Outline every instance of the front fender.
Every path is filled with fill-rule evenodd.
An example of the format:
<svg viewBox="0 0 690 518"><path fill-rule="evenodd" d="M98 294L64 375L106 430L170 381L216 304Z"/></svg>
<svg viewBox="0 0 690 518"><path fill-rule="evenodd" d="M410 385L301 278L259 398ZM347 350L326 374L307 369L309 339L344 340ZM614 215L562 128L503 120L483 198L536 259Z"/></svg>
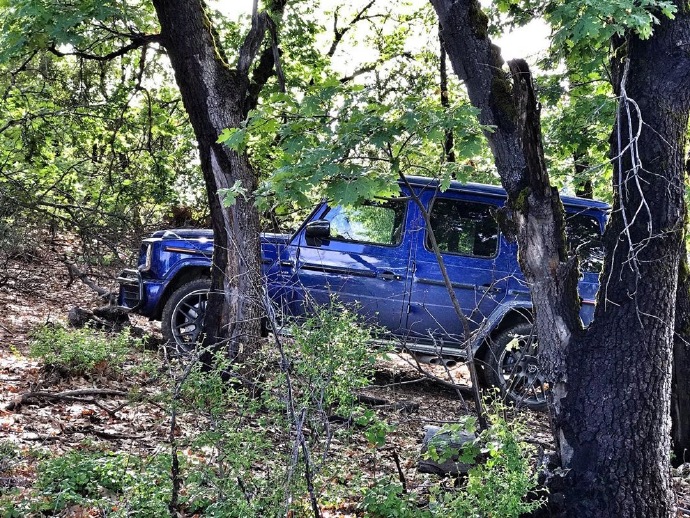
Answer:
<svg viewBox="0 0 690 518"><path fill-rule="evenodd" d="M531 301L521 300L513 300L499 305L484 322L480 325L472 339L472 349L475 353L501 323L508 314L513 313L519 313L524 314L531 313L532 309Z"/></svg>

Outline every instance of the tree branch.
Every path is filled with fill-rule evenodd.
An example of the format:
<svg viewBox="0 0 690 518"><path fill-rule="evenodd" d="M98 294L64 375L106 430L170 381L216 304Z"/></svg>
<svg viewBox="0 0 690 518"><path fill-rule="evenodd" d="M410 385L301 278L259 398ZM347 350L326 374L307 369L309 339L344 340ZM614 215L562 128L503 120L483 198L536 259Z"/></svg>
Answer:
<svg viewBox="0 0 690 518"><path fill-rule="evenodd" d="M249 70L257 55L261 44L263 41L270 19L269 15L264 11L252 17L252 26L243 43L240 48L237 69L238 74L242 77L247 77Z"/></svg>
<svg viewBox="0 0 690 518"><path fill-rule="evenodd" d="M105 55L99 55L77 50L72 52L63 52L57 49L55 44L48 46L47 50L58 57L73 56L79 57L83 59L98 61L109 61L118 57L122 56L135 49L140 48L154 42L161 43L160 34L148 35L142 34L132 35L132 41L127 45Z"/></svg>
<svg viewBox="0 0 690 518"><path fill-rule="evenodd" d="M269 25L268 28L271 33L271 45L263 50L253 71L245 104L245 114L257 106L260 93L267 82L276 72L283 91L285 82L279 60L280 52L278 45L277 31L274 19L268 16ZM287 0L275 0L269 8L275 17L282 17Z"/></svg>
<svg viewBox="0 0 690 518"><path fill-rule="evenodd" d="M370 0L370 2L363 7L352 19L346 26L340 29L338 27L338 10L335 11L334 16L334 39L326 55L329 57L333 57L339 44L346 33L356 24L364 19L367 11L372 7L376 0Z"/></svg>

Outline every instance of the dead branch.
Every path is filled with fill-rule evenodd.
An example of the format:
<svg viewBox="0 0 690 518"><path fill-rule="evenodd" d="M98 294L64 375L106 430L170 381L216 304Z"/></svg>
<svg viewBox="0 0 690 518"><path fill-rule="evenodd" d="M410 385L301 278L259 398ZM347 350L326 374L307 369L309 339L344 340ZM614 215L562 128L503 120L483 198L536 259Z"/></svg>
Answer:
<svg viewBox="0 0 690 518"><path fill-rule="evenodd" d="M34 391L22 394L4 408L8 411L18 410L24 404L30 401L44 399L61 401L75 401L91 403L95 403L95 399L90 399L86 396L105 396L128 397L130 393L122 391L109 389L80 389L57 393L41 391Z"/></svg>
<svg viewBox="0 0 690 518"><path fill-rule="evenodd" d="M66 265L70 278L68 286L72 284L76 278L79 280L97 293L101 297L108 300L112 294L110 291L98 285L76 266L76 264L70 261L67 257L64 257L59 260Z"/></svg>
<svg viewBox="0 0 690 518"><path fill-rule="evenodd" d="M140 439L145 436L140 436L125 434L112 433L99 430L92 426L81 426L79 427L74 427L68 428L63 430L63 434L71 434L78 433L91 434L104 439L110 440L133 439Z"/></svg>
<svg viewBox="0 0 690 518"><path fill-rule="evenodd" d="M366 395L358 394L357 397L358 402L380 409L385 409L400 410L406 413L412 413L419 410L419 404L414 402L406 401L402 401L392 402L384 399Z"/></svg>

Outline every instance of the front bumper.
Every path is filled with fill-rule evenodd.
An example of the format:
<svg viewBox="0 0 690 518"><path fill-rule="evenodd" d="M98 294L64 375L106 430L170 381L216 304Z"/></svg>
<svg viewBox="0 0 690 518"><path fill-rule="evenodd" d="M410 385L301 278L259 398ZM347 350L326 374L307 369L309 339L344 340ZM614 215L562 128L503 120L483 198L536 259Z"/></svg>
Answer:
<svg viewBox="0 0 690 518"><path fill-rule="evenodd" d="M139 271L135 269L124 269L119 275L116 280L120 284L120 288L118 298L118 305L122 308L129 311L135 311L143 305L144 297L144 285L143 280Z"/></svg>
<svg viewBox="0 0 690 518"><path fill-rule="evenodd" d="M147 279L143 277L140 271L132 269L126 269L121 272L117 279L120 285L118 300L118 306L126 311L134 312L154 320L160 318L160 312L164 301L162 297L168 282L163 280Z"/></svg>

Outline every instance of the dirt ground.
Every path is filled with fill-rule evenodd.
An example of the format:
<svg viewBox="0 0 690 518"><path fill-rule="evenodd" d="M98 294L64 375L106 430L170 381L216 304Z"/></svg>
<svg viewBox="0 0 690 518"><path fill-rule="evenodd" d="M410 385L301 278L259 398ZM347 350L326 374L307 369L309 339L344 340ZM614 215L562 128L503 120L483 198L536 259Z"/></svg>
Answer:
<svg viewBox="0 0 690 518"><path fill-rule="evenodd" d="M30 333L38 326L50 322L66 322L67 312L74 306L91 309L101 306L103 302L93 291L78 280L71 279L65 266L58 258L73 251L74 244L64 240L45 245L33 254L8 261L0 276L0 443L7 441L19 447L43 448L56 455L75 449L86 439L106 444L109 449L148 453L168 448L170 417L159 407L148 404L126 403L128 398L117 395L135 388L144 393L157 391L155 384L147 385L147 380L126 378L116 379L46 377L41 365L29 356ZM430 384L417 374L408 356L394 356L379 365L376 385L364 391L364 395L383 399L391 403L412 403L416 410L408 412L391 409L385 416L395 427L389 442L401 458L403 473L409 484L424 484L427 479L418 475L416 467L425 426L444 424L472 411L472 402L460 400L453 391ZM11 408L23 394L37 390L59 393L80 390L94 391L109 390L109 394L57 400L41 399L27 401L16 408ZM529 425L529 441L547 450L552 442L544 415L525 411ZM30 488L36 473L30 467L21 471L4 471L0 461L0 487ZM681 509L690 509L690 466L675 479ZM466 367L457 366L447 370L443 366L428 367L435 376L446 379L449 373L457 383L469 383ZM102 271L95 279L99 285L115 291L117 267ZM156 325L137 318L135 324L154 336L160 336ZM335 509L324 508L324 516L349 516L346 504ZM385 465L374 469L392 469L392 459L386 459ZM181 422L181 433L192 424ZM405 382L391 384L392 379Z"/></svg>

